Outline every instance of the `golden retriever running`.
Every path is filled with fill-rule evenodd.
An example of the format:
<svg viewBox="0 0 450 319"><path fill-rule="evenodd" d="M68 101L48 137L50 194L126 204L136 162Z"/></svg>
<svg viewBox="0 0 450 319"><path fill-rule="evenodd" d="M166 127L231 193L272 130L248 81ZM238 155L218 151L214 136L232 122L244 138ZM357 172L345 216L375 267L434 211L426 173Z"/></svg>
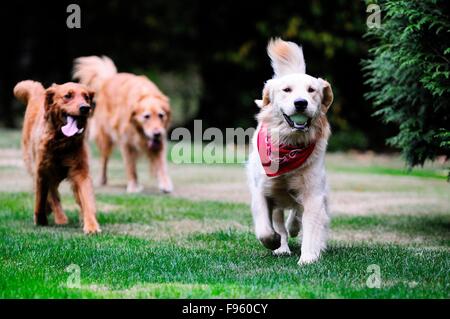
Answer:
<svg viewBox="0 0 450 319"><path fill-rule="evenodd" d="M128 182L127 187L127 192L139 192L143 189L138 183L136 168L136 163L139 153L143 152L151 162L151 170L157 177L160 190L165 193L171 192L173 188L172 183L167 171L166 154L166 141L167 129L170 123L171 112L168 98L145 76L138 76L127 73L118 73L114 64L108 57L89 56L91 57L81 57L75 60L73 77L93 89L96 93L96 109L93 119L90 134L95 140L101 153L101 160L102 170L100 184L103 185L107 184L107 164L114 145L118 144L125 163Z"/></svg>
<svg viewBox="0 0 450 319"><path fill-rule="evenodd" d="M291 253L288 244L288 231L291 236L298 236L301 218L302 229L301 256L298 264L304 264L316 261L325 248L329 219L327 193L328 189L324 164L325 153L330 131L326 113L333 100L332 88L328 82L305 74L305 65L302 49L294 43L277 39L269 43L268 49L275 75L266 82L263 92L263 99L255 101L261 110L257 117L258 125L253 141L253 148L247 167L248 179L252 197L251 207L257 236L264 246L274 251L278 255ZM291 210L285 227L284 209Z"/></svg>
<svg viewBox="0 0 450 319"><path fill-rule="evenodd" d="M85 134L87 122L92 110L93 92L83 85L75 83L66 83L62 85L53 85L45 90L41 84L35 81L27 80L17 84L14 89L15 96L22 102L27 105L24 121L22 137L22 147L24 159L27 169L34 179L35 189L35 197L34 220L37 225L48 225L47 215L53 211L56 224L66 224L68 220L62 208L58 191L58 186L63 179L69 178L72 184L76 200L80 206L84 224L83 229L86 234L101 232L96 217L95 199L91 179L89 175L88 152L85 140Z"/></svg>

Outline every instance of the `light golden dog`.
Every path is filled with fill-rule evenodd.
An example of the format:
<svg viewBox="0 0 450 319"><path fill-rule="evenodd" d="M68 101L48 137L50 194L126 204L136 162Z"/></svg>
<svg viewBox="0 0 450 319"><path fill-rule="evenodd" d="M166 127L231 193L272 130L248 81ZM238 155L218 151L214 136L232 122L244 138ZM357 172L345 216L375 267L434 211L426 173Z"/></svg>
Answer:
<svg viewBox="0 0 450 319"><path fill-rule="evenodd" d="M333 100L333 95L329 82L305 74L305 65L302 49L294 43L275 39L268 44L268 51L274 71L274 77L266 82L263 92L263 99L255 101L262 111L257 115L258 125L257 130L253 138L253 150L249 158L247 169L249 186L252 194L251 207L257 236L264 246L274 251L275 255L290 254L288 243L288 231L291 236L297 236L302 225L302 235L300 265L316 261L325 248L329 221L329 215L327 195L328 189L324 164L325 153L330 131L326 113ZM285 227L284 209L291 210Z"/></svg>
<svg viewBox="0 0 450 319"><path fill-rule="evenodd" d="M166 193L171 192L173 188L172 183L167 171L166 154L166 143L167 130L170 123L171 113L169 100L147 77L126 73L118 73L114 63L107 57L89 56L91 57L81 57L75 60L73 77L93 89L96 93L96 110L90 128L90 136L95 139L101 154L102 171L100 184L107 185L107 163L115 144L118 144L125 163L128 182L127 187L127 192L138 192L143 189L138 183L136 168L136 163L139 153L144 153L150 161L152 171L158 180L159 189Z"/></svg>
<svg viewBox="0 0 450 319"><path fill-rule="evenodd" d="M14 89L15 96L22 102L27 105L24 121L22 137L22 147L24 159L27 169L34 179L35 189L35 197L34 220L37 225L48 225L47 215L53 211L56 224L67 224L67 218L62 209L58 188L61 181L67 178L71 181L76 199L80 207L84 225L83 229L86 234L101 232L96 219L95 198L89 171L88 158L88 151L85 140L85 134L87 122L92 110L93 92L83 85L75 83L66 83L62 85L53 85L45 90L41 84L35 81L27 80L17 84Z"/></svg>

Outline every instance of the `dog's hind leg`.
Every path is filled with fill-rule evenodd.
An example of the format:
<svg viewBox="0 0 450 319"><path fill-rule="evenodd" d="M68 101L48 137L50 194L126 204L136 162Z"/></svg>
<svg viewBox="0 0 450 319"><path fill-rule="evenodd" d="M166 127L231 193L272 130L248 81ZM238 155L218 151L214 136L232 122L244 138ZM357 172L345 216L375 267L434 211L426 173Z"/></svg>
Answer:
<svg viewBox="0 0 450 319"><path fill-rule="evenodd" d="M273 226L275 230L281 237L281 244L279 248L273 251L274 255L289 255L292 253L291 252L288 245L288 233L284 223L284 210L278 208L273 210Z"/></svg>
<svg viewBox="0 0 450 319"><path fill-rule="evenodd" d="M35 199L34 220L34 224L43 226L48 225L47 213L48 211L48 204L47 200L49 189L48 180L44 177L37 173L36 182Z"/></svg>
<svg viewBox="0 0 450 319"><path fill-rule="evenodd" d="M99 130L95 138L96 139L96 143L99 149L101 158L101 174L99 184L102 185L106 185L107 183L107 169L108 161L113 149L114 144L109 135L105 133L103 129L99 129Z"/></svg>
<svg viewBox="0 0 450 319"><path fill-rule="evenodd" d="M60 225L64 225L68 223L68 219L63 210L62 207L59 193L56 187L51 187L48 196L48 201L51 208L54 213L54 216L55 224Z"/></svg>
<svg viewBox="0 0 450 319"><path fill-rule="evenodd" d="M271 208L266 197L263 194L262 190L256 189L252 193L252 202L251 207L255 228L255 232L257 237L266 248L273 250L275 250L280 247L281 243L281 236L273 229L272 220L272 215Z"/></svg>
<svg viewBox="0 0 450 319"><path fill-rule="evenodd" d="M295 238L293 237L297 237L300 231L300 223L301 225L300 218L300 213L296 210L292 209L294 210L290 210L286 223L286 227L289 233L289 236Z"/></svg>

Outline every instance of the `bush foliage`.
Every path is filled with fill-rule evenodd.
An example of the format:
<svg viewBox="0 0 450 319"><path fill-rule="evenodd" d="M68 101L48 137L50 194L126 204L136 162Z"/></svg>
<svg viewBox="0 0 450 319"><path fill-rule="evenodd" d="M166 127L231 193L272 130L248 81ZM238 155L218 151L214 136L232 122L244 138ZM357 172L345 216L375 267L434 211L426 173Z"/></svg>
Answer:
<svg viewBox="0 0 450 319"><path fill-rule="evenodd" d="M0 29L4 30L2 40L9 45L4 52L5 58L0 59L0 126L20 127L24 106L16 101L11 92L18 81L30 78L43 82L46 86L69 81L73 58L92 54L112 57L120 71L148 75L170 97L174 113L173 127L184 126L193 129L193 118L202 119L204 127L217 127L223 129L233 127L255 127L254 115L259 110L253 101L261 96L263 84L274 75L266 52L266 46L270 37L279 37L303 45L308 74L326 79L332 85L335 99L328 114L334 138L347 147L359 149L364 145L369 148L383 149L389 131L375 132L380 122L371 116L371 105L364 100L363 79L359 62L366 57L368 45L362 37L365 31L366 7L363 1L333 0L300 1L296 0L273 1L266 5L255 5L254 1L154 0L135 0L131 2L122 0L96 1L78 0L82 13L81 29L68 29L66 25L68 0L52 1L34 1L17 0L0 2ZM367 143L361 143L361 139L352 138L352 131L358 131ZM342 137L350 137L344 142Z"/></svg>
<svg viewBox="0 0 450 319"><path fill-rule="evenodd" d="M387 141L392 145L400 148L409 166L421 165L428 159L433 160L436 156L443 155L450 156L450 68L449 64L450 54L450 8L446 0L427 0L417 1L399 0L397 1L378 1L382 10L380 28L369 29L367 36L377 44L369 50L369 57L364 63L366 82L371 88L366 97L371 100L377 109L375 115L381 116L386 123L396 123L400 131Z"/></svg>

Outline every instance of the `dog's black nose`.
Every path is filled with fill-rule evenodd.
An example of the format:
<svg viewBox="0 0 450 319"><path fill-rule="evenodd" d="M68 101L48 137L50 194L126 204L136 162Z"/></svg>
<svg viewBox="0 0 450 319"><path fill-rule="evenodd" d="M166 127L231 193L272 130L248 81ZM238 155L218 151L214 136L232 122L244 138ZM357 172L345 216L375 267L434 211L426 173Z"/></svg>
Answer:
<svg viewBox="0 0 450 319"><path fill-rule="evenodd" d="M307 100L303 99L304 98L299 98L294 101L294 104L296 111L301 112L305 111L308 104Z"/></svg>
<svg viewBox="0 0 450 319"><path fill-rule="evenodd" d="M153 138L156 139L160 139L162 134L160 133L162 132L156 132L153 134Z"/></svg>
<svg viewBox="0 0 450 319"><path fill-rule="evenodd" d="M81 114L85 115L88 114L91 108L89 104L88 106L87 104L85 105L80 105L79 109Z"/></svg>

